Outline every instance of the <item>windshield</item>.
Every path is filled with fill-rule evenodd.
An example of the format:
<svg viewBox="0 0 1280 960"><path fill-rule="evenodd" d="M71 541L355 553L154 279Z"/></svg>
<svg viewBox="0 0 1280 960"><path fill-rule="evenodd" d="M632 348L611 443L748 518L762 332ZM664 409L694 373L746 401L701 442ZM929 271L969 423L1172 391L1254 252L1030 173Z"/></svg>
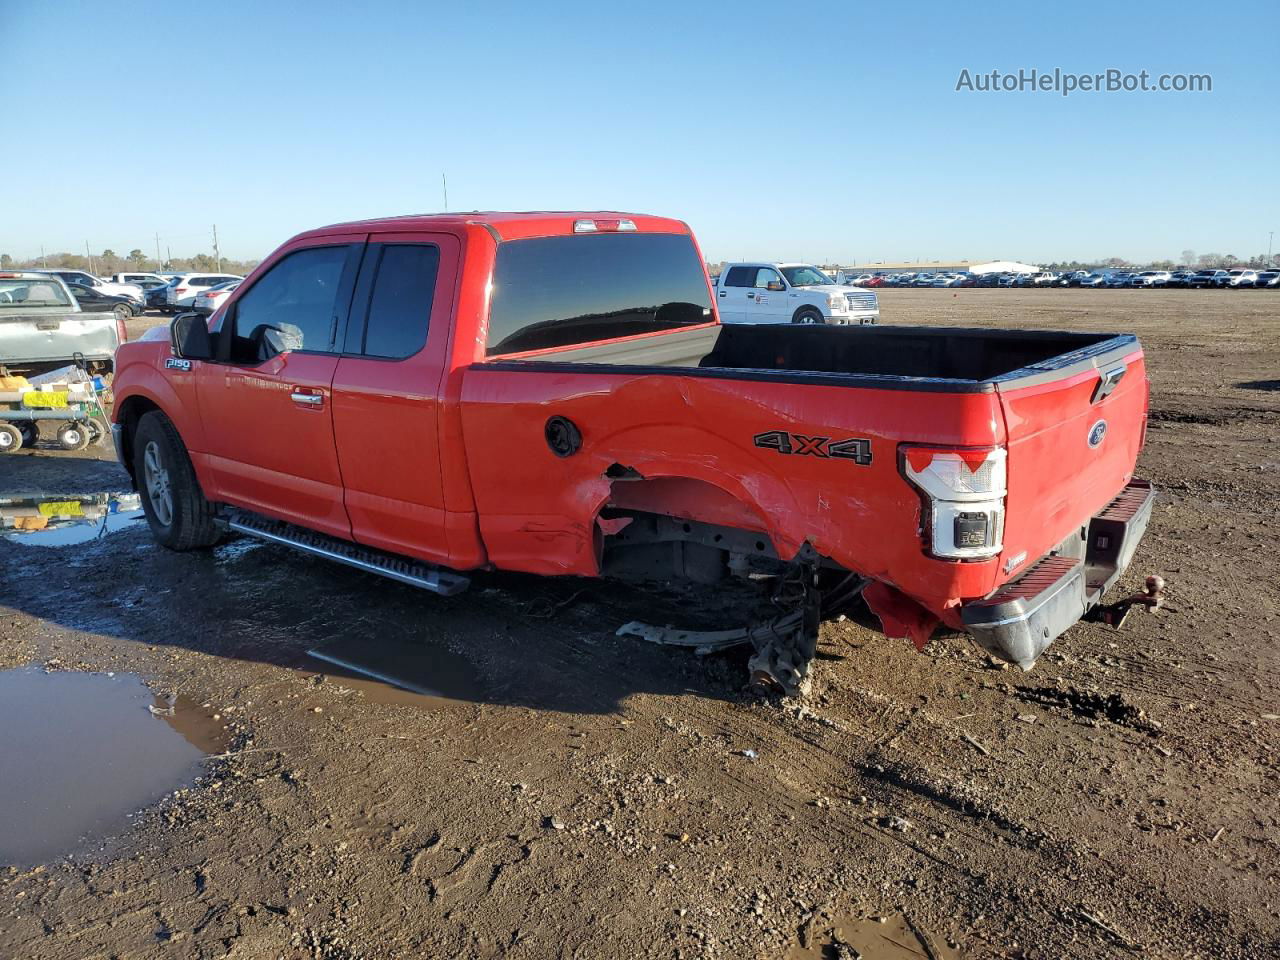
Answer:
<svg viewBox="0 0 1280 960"><path fill-rule="evenodd" d="M0 308L20 308L70 306L71 302L60 284L42 279L0 279Z"/></svg>
<svg viewBox="0 0 1280 960"><path fill-rule="evenodd" d="M684 234L602 234L533 238L503 242L497 249L487 340L488 356L598 341L712 322L713 318L705 269L690 237Z"/></svg>
<svg viewBox="0 0 1280 960"><path fill-rule="evenodd" d="M784 267L780 269L790 285L795 286L831 285L835 282L827 275L815 267L806 265L793 267Z"/></svg>

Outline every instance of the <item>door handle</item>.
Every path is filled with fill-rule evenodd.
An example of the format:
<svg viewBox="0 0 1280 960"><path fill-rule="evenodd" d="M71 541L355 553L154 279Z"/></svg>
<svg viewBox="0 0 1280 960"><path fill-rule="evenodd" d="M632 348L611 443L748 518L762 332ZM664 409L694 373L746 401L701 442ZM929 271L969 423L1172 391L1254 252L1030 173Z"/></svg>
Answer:
<svg viewBox="0 0 1280 960"><path fill-rule="evenodd" d="M323 405L324 397L322 392L314 389L295 387L290 394L291 399L296 403L307 406L316 407Z"/></svg>
<svg viewBox="0 0 1280 960"><path fill-rule="evenodd" d="M752 299L756 296L755 295L754 293L749 293L746 295L748 299Z"/></svg>
<svg viewBox="0 0 1280 960"><path fill-rule="evenodd" d="M718 294L719 297L722 298L726 297L727 291L721 290Z"/></svg>

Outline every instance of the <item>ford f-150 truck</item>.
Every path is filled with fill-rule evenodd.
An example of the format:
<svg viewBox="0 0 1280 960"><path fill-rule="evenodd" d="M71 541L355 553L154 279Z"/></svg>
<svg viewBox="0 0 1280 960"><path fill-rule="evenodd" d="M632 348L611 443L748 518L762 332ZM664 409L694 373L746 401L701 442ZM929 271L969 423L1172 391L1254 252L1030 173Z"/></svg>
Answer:
<svg viewBox="0 0 1280 960"><path fill-rule="evenodd" d="M753 263L727 263L715 282L716 306L721 323L816 323L853 324L874 323L879 319L878 297L875 293L857 286L838 284L815 266L796 263Z"/></svg>
<svg viewBox="0 0 1280 960"><path fill-rule="evenodd" d="M757 677L793 692L803 686L820 616L860 592L889 635L923 644L939 624L967 631L986 648L1025 667L1102 598L1131 559L1151 513L1152 488L1133 473L1144 440L1148 389L1142 350L1134 335L858 325L722 325L697 243L682 221L618 212L409 216L345 224L300 233L267 258L210 318L181 315L166 338L129 343L119 349L113 431L121 460L134 477L153 536L176 551L211 545L229 528L446 594L467 586L466 572L492 568L549 575L685 578L701 583L765 583L781 613L744 631Z"/></svg>

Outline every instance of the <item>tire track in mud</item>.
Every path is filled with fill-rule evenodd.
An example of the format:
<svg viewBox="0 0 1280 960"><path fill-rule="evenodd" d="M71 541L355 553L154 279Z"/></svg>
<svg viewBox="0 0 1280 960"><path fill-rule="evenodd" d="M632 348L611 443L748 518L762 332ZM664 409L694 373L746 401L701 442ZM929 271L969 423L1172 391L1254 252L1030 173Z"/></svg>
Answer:
<svg viewBox="0 0 1280 960"><path fill-rule="evenodd" d="M733 717L742 721L759 747L760 761L787 772L787 783L754 779L731 770L717 773L749 798L752 808L761 802L795 817L819 836L835 831L844 843L856 850L870 843L890 854L892 860L908 859L902 868L917 871L928 863L952 873L962 889L972 884L975 872L967 864L927 846L923 824L932 824L931 836L946 835L947 846L960 851L967 844L1007 858L1014 855L1009 847L1027 847L1016 828L1011 836L991 832L978 818L963 812L964 804L959 798L948 804L911 804L919 795L896 796L884 790L884 779L869 773L877 749L871 741L863 738L852 751L842 754L805 729L779 730L772 720L739 710ZM895 808L916 824L905 830L893 829ZM857 790L880 798L857 803ZM815 797L842 800L815 808ZM1035 833L1028 828L1021 827L1023 836ZM946 791L939 791L936 800L946 796ZM747 743L743 730L737 733Z"/></svg>
<svg viewBox="0 0 1280 960"><path fill-rule="evenodd" d="M1015 686L1013 695L1021 701L1052 709L1063 709L1076 716L1094 720L1102 720L1115 725L1153 735L1160 733L1161 725L1149 719L1144 710L1129 702L1123 694L1116 692L1106 694L1084 690L1071 686L1065 688L1046 686Z"/></svg>
<svg viewBox="0 0 1280 960"><path fill-rule="evenodd" d="M867 844L889 856L885 874L918 873L928 863L952 876L946 896L955 904L984 903L997 914L1000 902L1018 906L1003 918L1012 930L1042 924L1047 938L1077 936L1116 947L1119 939L1083 917L1109 916L1142 945L1181 952L1188 948L1186 930L1167 931L1155 918L1185 915L1185 908L1154 883L1135 882L1123 860L1115 862L1069 838L1060 838L1042 824L1025 822L962 781L949 780L908 760L887 757L872 741L857 737L857 746L847 754L825 741L830 737L855 739L823 728L818 733L789 727L785 718L765 717L741 706L727 715L696 708L683 712L685 722L701 721L736 742L757 744L759 760L788 771L790 786L730 769L712 771L712 779L744 796L753 812L761 803L770 811L793 815L815 844L836 837L838 855L865 862ZM795 794L803 789L813 796L838 796L851 785L838 777L841 769L861 778L858 788L876 796L910 822L932 825L926 840L941 837L960 858L949 857L904 833L877 824L866 807L823 807L816 823L813 801ZM1199 949L1212 954L1232 926L1228 913L1202 910L1203 934L1189 938ZM1084 697L1086 713L1096 705L1115 713L1119 730L1138 720L1130 706L1103 697L1098 703ZM947 722L925 717L924 729L954 742ZM946 756L944 744L908 740L910 748ZM1129 911L1135 900L1150 908L1136 914ZM886 738L901 732L888 728Z"/></svg>

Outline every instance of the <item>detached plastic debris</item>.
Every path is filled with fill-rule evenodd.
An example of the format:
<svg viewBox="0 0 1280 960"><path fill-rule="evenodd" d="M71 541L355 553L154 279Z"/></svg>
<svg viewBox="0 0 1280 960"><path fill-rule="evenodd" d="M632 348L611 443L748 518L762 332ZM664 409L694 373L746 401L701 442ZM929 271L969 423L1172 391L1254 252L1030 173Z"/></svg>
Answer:
<svg viewBox="0 0 1280 960"><path fill-rule="evenodd" d="M175 709L177 694L171 693L163 698L167 706L161 707L149 704L147 708L152 715L159 716L173 716L175 713Z"/></svg>
<svg viewBox="0 0 1280 960"><path fill-rule="evenodd" d="M749 642L751 638L750 630L746 627L720 631L698 631L657 626L639 621L631 621L618 628L616 636L634 636L652 643L694 648L696 653L703 654L726 649Z"/></svg>

